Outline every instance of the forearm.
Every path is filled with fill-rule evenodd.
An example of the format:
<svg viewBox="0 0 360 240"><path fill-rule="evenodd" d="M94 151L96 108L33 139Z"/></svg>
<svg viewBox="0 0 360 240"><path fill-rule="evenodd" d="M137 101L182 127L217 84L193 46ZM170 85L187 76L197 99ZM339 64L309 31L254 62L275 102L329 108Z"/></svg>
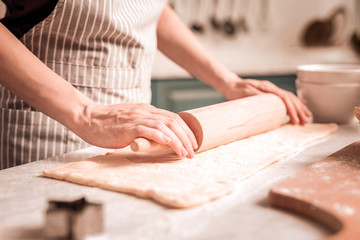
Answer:
<svg viewBox="0 0 360 240"><path fill-rule="evenodd" d="M195 77L221 91L227 84L226 84L229 79L234 77L234 73L230 71L222 64L213 58L189 29L179 18L169 6L166 6L159 21L157 28L158 48L163 54L182 67Z"/></svg>
<svg viewBox="0 0 360 240"><path fill-rule="evenodd" d="M0 37L2 44L0 44L0 84L8 89L35 108L40 111L65 125L70 128L74 128L81 120L84 109L91 101L77 90L73 86L50 69L35 56L0 23Z"/></svg>

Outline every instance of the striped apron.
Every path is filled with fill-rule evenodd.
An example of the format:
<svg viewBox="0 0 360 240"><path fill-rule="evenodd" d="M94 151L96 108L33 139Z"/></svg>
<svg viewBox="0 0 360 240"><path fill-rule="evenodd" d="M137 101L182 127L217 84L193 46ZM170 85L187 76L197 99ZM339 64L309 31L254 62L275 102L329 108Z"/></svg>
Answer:
<svg viewBox="0 0 360 240"><path fill-rule="evenodd" d="M142 102L149 103L151 98L150 80L152 63L156 49L156 25L166 1L160 0L59 0L55 8L49 16L26 33L20 40L26 47L50 68L95 102L104 105L129 102ZM83 148L88 145L64 126L36 110L0 85L0 169L7 168Z"/></svg>

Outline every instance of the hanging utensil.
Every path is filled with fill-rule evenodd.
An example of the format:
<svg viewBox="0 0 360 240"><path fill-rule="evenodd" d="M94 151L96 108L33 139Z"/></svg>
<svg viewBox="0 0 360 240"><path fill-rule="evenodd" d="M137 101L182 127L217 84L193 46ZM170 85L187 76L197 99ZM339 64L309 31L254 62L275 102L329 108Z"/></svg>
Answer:
<svg viewBox="0 0 360 240"><path fill-rule="evenodd" d="M248 33L249 31L248 23L247 21L247 17L250 3L248 0L239 1L240 3L241 4L238 9L241 10L238 14L237 26L239 30L243 33Z"/></svg>
<svg viewBox="0 0 360 240"><path fill-rule="evenodd" d="M235 8L235 4L236 0L231 0L233 1L228 1L229 5L228 6L228 10L227 8L228 15L225 20L223 29L225 34L228 36L230 36L234 35L236 31L236 27L234 21L237 9Z"/></svg>
<svg viewBox="0 0 360 240"><path fill-rule="evenodd" d="M260 9L258 15L258 25L260 30L264 32L268 31L269 19L269 0L262 0L258 3L260 3Z"/></svg>
<svg viewBox="0 0 360 240"><path fill-rule="evenodd" d="M195 3L194 6L194 7L192 10L193 15L191 15L195 17L191 25L191 29L195 32L202 33L204 32L204 26L201 18L201 14L203 9L202 6L203 8L202 0L196 0L191 2Z"/></svg>
<svg viewBox="0 0 360 240"><path fill-rule="evenodd" d="M214 0L213 4L214 6L214 13L212 18L211 19L211 24L214 30L219 31L221 31L223 27L222 16L223 10L225 6L225 1Z"/></svg>
<svg viewBox="0 0 360 240"><path fill-rule="evenodd" d="M317 19L313 20L306 26L304 31L302 35L302 43L306 46L325 46L332 45L336 42L335 36L336 30L340 28L340 30L345 28L345 21L343 21L343 26L336 26L335 19L340 16L346 18L346 9L342 6L337 8L336 8L330 16L324 19Z"/></svg>
<svg viewBox="0 0 360 240"><path fill-rule="evenodd" d="M351 42L352 46L356 53L360 55L360 0L357 0L355 3L355 29L353 35L352 33Z"/></svg>

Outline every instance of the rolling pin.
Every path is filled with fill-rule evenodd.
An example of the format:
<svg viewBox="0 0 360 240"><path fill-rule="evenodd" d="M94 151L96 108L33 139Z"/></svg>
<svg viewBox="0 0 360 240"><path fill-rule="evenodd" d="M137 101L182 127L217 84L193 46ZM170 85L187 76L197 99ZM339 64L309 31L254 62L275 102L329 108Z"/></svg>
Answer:
<svg viewBox="0 0 360 240"><path fill-rule="evenodd" d="M283 123L286 116L286 108L283 102L278 96L271 94L263 94L225 102L217 104L185 111L178 114L189 127L195 135L197 141L198 147L194 152L201 152L225 144L251 136L275 129ZM162 145L153 141L143 138L137 138L130 145L131 149L136 152L149 152L163 149L169 147L166 145Z"/></svg>

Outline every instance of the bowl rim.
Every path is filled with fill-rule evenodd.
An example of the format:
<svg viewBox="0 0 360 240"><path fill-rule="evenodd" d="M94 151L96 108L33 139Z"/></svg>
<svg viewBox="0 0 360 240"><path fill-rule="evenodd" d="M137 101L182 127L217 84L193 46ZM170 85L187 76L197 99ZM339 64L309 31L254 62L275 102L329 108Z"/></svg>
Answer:
<svg viewBox="0 0 360 240"><path fill-rule="evenodd" d="M360 87L360 82L358 83L354 82L344 83L338 83L322 82L317 82L301 81L298 77L295 81L296 84L302 84L317 85L321 85L325 86L325 85L329 86L346 87Z"/></svg>
<svg viewBox="0 0 360 240"><path fill-rule="evenodd" d="M360 64L352 63L350 64L346 63L342 64L336 63L328 63L324 64L305 64L297 66L297 71L300 72L317 72L322 73L326 72L333 73L337 72L342 73L360 73Z"/></svg>

